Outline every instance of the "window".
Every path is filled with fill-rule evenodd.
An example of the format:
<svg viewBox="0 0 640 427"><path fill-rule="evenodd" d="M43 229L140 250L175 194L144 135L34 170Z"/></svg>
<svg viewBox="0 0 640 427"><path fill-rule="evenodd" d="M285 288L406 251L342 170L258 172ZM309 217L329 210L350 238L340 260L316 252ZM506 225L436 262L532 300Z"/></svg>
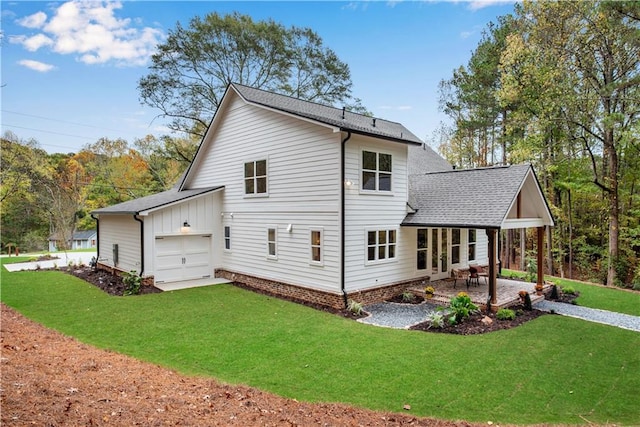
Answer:
<svg viewBox="0 0 640 427"><path fill-rule="evenodd" d="M460 264L460 255L461 229L452 229L451 250L451 264Z"/></svg>
<svg viewBox="0 0 640 427"><path fill-rule="evenodd" d="M417 229L417 270L427 270L428 248L428 229Z"/></svg>
<svg viewBox="0 0 640 427"><path fill-rule="evenodd" d="M316 264L323 264L322 241L322 230L318 229L310 230L310 259L311 263Z"/></svg>
<svg viewBox="0 0 640 427"><path fill-rule="evenodd" d="M369 151L362 151L362 190L369 191L384 192L391 191L392 163L392 156L389 154L378 153Z"/></svg>
<svg viewBox="0 0 640 427"><path fill-rule="evenodd" d="M244 164L245 194L249 195L266 194L267 192L267 160L260 160L258 161L248 162Z"/></svg>
<svg viewBox="0 0 640 427"><path fill-rule="evenodd" d="M367 260L368 262L394 259L396 255L395 253L396 247L396 230L371 230L367 232Z"/></svg>
<svg viewBox="0 0 640 427"><path fill-rule="evenodd" d="M267 258L277 258L277 228L268 228L267 235Z"/></svg>
<svg viewBox="0 0 640 427"><path fill-rule="evenodd" d="M230 250L231 248L231 227L229 226L225 226L224 229L224 249L226 250Z"/></svg>
<svg viewBox="0 0 640 427"><path fill-rule="evenodd" d="M468 230L468 260L471 261L475 261L476 259L476 231L475 229L472 229Z"/></svg>

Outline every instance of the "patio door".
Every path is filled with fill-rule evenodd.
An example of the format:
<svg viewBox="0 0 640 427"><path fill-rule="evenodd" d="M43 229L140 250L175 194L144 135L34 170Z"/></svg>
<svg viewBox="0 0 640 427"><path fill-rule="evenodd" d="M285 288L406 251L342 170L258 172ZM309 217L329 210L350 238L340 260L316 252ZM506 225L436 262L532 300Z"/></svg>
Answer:
<svg viewBox="0 0 640 427"><path fill-rule="evenodd" d="M448 247L448 229L435 228L417 229L417 267L418 271L427 271L432 280L442 279L448 277L449 262Z"/></svg>

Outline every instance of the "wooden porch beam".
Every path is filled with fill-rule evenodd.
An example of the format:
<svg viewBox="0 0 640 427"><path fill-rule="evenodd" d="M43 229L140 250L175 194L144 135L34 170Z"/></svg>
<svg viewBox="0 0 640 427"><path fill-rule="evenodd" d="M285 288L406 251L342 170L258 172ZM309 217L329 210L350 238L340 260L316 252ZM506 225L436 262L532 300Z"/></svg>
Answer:
<svg viewBox="0 0 640 427"><path fill-rule="evenodd" d="M493 229L487 229L486 233L488 237L488 244L489 266L489 288L490 304L493 305L497 304L497 298L496 259L496 251L497 253L496 240L497 230Z"/></svg>
<svg viewBox="0 0 640 427"><path fill-rule="evenodd" d="M536 285L539 289L543 285L544 281L544 268L543 264L544 260L544 236L545 226L541 227L537 227L537 249L536 247L537 255L537 281Z"/></svg>

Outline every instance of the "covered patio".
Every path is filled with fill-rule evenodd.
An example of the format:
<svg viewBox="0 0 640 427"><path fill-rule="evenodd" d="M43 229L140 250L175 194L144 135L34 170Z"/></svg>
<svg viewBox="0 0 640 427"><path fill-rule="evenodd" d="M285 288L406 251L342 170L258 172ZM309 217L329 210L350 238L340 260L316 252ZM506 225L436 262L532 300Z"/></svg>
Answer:
<svg viewBox="0 0 640 427"><path fill-rule="evenodd" d="M488 302L490 302L489 285L488 280L485 282L484 278L480 278L478 284L473 283L467 288L466 282L458 280L457 283L450 279L434 281L429 284L436 290L431 300L433 303L445 305L460 292L464 292L468 294L473 303L485 310ZM497 277L495 280L496 284L496 298L495 302L491 302L491 307L495 310L520 304L519 292L523 290L529 292L532 303L545 298L544 296L536 295L536 283L528 282ZM415 294L425 296L424 288L411 289ZM550 286L543 284L544 291Z"/></svg>
<svg viewBox="0 0 640 427"><path fill-rule="evenodd" d="M477 287L470 287L468 292L473 302L483 306L489 305L494 311L518 300L518 292L522 289L534 294L544 289L543 270L544 238L546 228L554 225L553 218L534 171L531 165L512 165L431 173L410 176L410 189L409 212L401 226L408 227L434 227L452 229L468 229L485 230L487 238L487 260L474 260L475 264L488 265L486 276L481 278ZM500 230L535 228L537 232L536 258L537 264L537 280L535 284L508 280L499 278L498 238ZM455 280L432 281L437 297L448 300L463 289L467 293L466 284L454 287Z"/></svg>

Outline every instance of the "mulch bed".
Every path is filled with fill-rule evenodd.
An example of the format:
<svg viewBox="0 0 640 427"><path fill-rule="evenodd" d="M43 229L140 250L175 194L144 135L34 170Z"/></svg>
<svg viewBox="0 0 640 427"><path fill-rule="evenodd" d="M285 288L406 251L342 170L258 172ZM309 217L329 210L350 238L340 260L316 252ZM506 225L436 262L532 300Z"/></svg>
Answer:
<svg viewBox="0 0 640 427"><path fill-rule="evenodd" d="M474 335L513 328L548 313L537 310L525 311L523 306L510 307L518 313L514 320L498 320L494 313L481 313L472 315L462 323L455 325L446 325L442 328L433 328L428 321L413 326L409 329L440 333L446 333L464 335ZM83 267L72 269L61 269L84 280L111 295L122 296L126 288L121 277L106 270L94 270L88 267ZM235 284L235 286L272 297L286 300L346 318L355 319L366 317L366 313L357 314L345 309L340 310L302 300L275 295L266 291L253 289L240 284ZM421 304L425 299L420 295L414 294L414 298L408 301L401 293L387 300L388 302L412 304ZM578 295L571 295L558 292L558 302L572 303ZM163 291L153 286L141 286L140 294L158 293Z"/></svg>

